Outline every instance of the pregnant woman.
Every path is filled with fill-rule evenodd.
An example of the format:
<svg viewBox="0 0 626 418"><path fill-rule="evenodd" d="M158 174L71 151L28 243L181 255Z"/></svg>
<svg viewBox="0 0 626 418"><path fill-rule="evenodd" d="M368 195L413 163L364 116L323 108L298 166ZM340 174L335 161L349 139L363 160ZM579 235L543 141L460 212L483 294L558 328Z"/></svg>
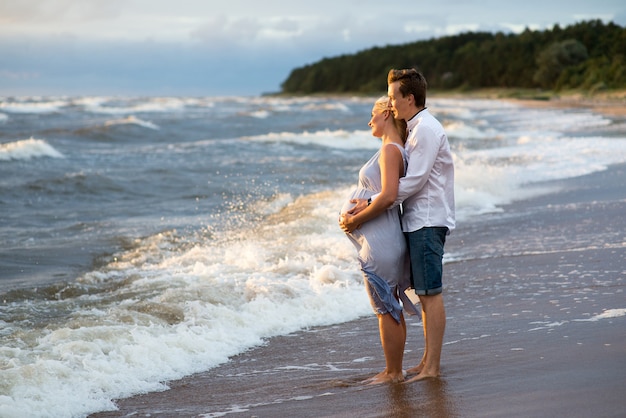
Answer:
<svg viewBox="0 0 626 418"><path fill-rule="evenodd" d="M381 341L387 368L365 382L372 384L404 381L402 364L406 335L406 328L400 298L408 314L418 314L417 310L404 294L404 290L410 286L409 269L405 238L401 227L399 206L390 207L396 199L399 179L405 174L407 160L404 145L406 138L406 123L402 120L396 120L389 104L389 98L385 96L377 100L373 107L369 125L373 136L382 139L381 147L360 170L358 184L342 209L339 224L358 251L358 257L364 277L365 285L372 307L378 318ZM355 215L346 212L354 205L354 199L368 199L374 195L378 195L367 208Z"/></svg>

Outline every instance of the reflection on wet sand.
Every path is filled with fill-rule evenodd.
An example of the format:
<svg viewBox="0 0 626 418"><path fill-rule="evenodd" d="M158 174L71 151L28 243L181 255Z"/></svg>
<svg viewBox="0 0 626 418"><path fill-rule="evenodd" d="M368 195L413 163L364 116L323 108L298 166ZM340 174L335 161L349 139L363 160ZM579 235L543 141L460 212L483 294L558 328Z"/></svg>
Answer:
<svg viewBox="0 0 626 418"><path fill-rule="evenodd" d="M442 418L458 416L454 402L454 397L449 392L446 380L442 378L428 379L410 384L395 384L387 385L386 394L387 405L382 406L383 412L389 416L400 418L413 418L418 416L427 417L435 417Z"/></svg>

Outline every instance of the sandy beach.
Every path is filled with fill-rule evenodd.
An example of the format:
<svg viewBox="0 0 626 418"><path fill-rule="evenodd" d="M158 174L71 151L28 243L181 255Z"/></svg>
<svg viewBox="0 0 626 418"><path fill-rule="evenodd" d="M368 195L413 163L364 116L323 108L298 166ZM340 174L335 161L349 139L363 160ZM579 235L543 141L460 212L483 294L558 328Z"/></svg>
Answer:
<svg viewBox="0 0 626 418"><path fill-rule="evenodd" d="M622 315L626 307L626 165L618 165L598 173L543 185L549 193L509 205L502 214L491 214L461 225L450 237L445 247L450 253L467 255L447 263L444 269L445 296L448 321L443 352L441 378L408 384L365 386L359 382L385 367L378 336L377 320L373 315L343 324L312 329L268 340L265 345L251 350L210 371L167 384L171 389L116 401L119 410L90 415L97 418L137 416L180 417L516 417L623 417L626 410L626 316ZM421 322L409 317L405 367L414 366L422 355L423 341ZM618 104L612 107L623 112L624 106Z"/></svg>
<svg viewBox="0 0 626 418"><path fill-rule="evenodd" d="M622 117L626 116L626 90L622 90L602 91L594 93L586 93L578 91L551 93L533 92L529 91L522 93L514 89L509 91L506 89L483 89L465 94L445 93L441 93L440 96L445 97L458 97L462 98L467 96L480 98L505 100L528 107L539 108L586 108L605 115L617 117ZM529 98L533 96L537 96L534 98Z"/></svg>

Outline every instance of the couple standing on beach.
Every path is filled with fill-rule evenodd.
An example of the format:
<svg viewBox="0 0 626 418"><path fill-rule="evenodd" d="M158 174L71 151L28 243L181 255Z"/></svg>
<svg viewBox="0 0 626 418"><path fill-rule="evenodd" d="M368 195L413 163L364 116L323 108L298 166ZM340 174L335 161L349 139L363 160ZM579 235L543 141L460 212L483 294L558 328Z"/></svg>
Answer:
<svg viewBox="0 0 626 418"><path fill-rule="evenodd" d="M426 349L420 362L405 373L413 376L407 382L440 376L440 360L446 321L442 290L442 263L446 237L455 226L454 187L454 169L452 156L446 134L440 122L429 113L425 105L427 83L422 74L414 69L392 70L388 72L388 94L375 102L369 124L373 135L382 139L380 150L360 169L358 185L344 206L339 221L340 226L356 247L368 295L379 322L380 336L387 367L367 382L373 384L405 381L402 365L406 336L406 326L403 315L403 308L410 314L420 314L405 292L415 292L420 301Z"/></svg>

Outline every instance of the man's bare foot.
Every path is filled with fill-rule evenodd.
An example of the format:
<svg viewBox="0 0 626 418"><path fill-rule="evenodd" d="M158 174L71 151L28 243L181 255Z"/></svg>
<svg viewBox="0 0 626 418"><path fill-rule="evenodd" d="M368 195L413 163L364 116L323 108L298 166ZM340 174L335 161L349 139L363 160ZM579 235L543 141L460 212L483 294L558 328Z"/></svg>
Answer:
<svg viewBox="0 0 626 418"><path fill-rule="evenodd" d="M386 372L386 370L383 370L383 371L372 377L366 379L361 382L364 384L371 384L369 383L380 378L380 376L384 375Z"/></svg>
<svg viewBox="0 0 626 418"><path fill-rule="evenodd" d="M400 383L404 381L404 374L396 374L394 375L385 373L383 374L379 374L373 378L367 381L367 385L376 385L388 383Z"/></svg>
<svg viewBox="0 0 626 418"><path fill-rule="evenodd" d="M383 371L372 377L363 381L362 383L368 385L376 385L386 383L398 383L403 382L407 372L404 371L400 374L393 374L387 373L387 370L383 370Z"/></svg>

